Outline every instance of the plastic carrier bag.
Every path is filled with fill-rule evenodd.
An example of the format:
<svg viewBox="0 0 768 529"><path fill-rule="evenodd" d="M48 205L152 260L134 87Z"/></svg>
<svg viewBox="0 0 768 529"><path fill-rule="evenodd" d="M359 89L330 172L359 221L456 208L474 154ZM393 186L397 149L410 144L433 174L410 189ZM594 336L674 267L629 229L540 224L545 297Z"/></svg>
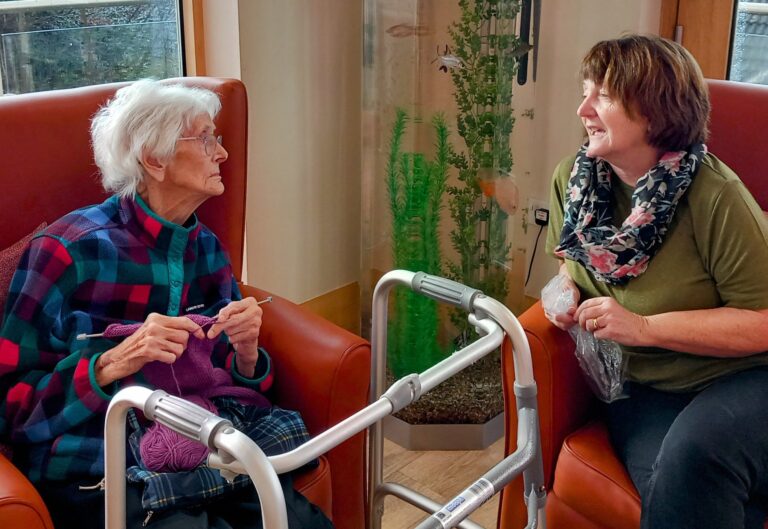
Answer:
<svg viewBox="0 0 768 529"><path fill-rule="evenodd" d="M622 352L619 344L611 340L597 339L594 334L583 329L579 325L575 325L568 330L576 345L575 355L590 387L596 396L604 402L609 403L628 396L624 391L625 371L622 359ZM575 302L568 280L565 276L558 274L548 282L541 292L541 301L545 312L553 315L564 314Z"/></svg>

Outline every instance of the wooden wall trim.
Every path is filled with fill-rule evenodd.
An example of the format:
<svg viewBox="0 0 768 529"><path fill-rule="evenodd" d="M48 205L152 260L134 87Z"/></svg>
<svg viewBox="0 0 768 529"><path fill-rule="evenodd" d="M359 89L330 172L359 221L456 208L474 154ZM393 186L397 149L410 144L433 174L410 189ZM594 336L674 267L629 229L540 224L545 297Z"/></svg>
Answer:
<svg viewBox="0 0 768 529"><path fill-rule="evenodd" d="M203 0L182 0L182 4L185 52L186 76L206 76L205 51L204 24L203 11Z"/></svg>
<svg viewBox="0 0 768 529"><path fill-rule="evenodd" d="M679 0L662 0L660 13L659 34L662 37L670 39L674 39L675 28L677 24L679 5Z"/></svg>
<svg viewBox="0 0 768 529"><path fill-rule="evenodd" d="M360 291L359 284L356 282L345 285L327 293L300 304L316 314L355 334L360 334Z"/></svg>
<svg viewBox="0 0 768 529"><path fill-rule="evenodd" d="M683 25L683 35L682 44L694 55L700 66L705 77L717 79L726 79L729 55L734 7L734 0L681 0L678 15L678 24Z"/></svg>

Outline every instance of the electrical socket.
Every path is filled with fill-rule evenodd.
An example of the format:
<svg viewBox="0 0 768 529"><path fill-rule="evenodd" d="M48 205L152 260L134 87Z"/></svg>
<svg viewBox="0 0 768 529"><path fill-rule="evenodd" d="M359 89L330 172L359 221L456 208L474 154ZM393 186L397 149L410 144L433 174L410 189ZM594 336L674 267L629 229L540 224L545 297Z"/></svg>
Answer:
<svg viewBox="0 0 768 529"><path fill-rule="evenodd" d="M544 228L536 223L535 213L537 209L549 210L550 206L548 201L532 197L527 199L526 205L527 209L525 219L527 224L526 237L526 249L525 276L527 283L523 289L525 295L539 299L541 290L550 278L558 273L557 261L547 256L545 250L546 238L543 232ZM540 234L540 238L534 258L534 248L536 244L536 239ZM549 217L551 222L551 211ZM530 279L528 276L530 271Z"/></svg>
<svg viewBox="0 0 768 529"><path fill-rule="evenodd" d="M528 208L527 215L528 224L535 227L536 225L535 213L536 209L549 209L549 202L544 200L533 198L528 198L527 205Z"/></svg>
<svg viewBox="0 0 768 529"><path fill-rule="evenodd" d="M549 219L549 210L542 208L537 208L535 211L535 223L540 226L547 226Z"/></svg>

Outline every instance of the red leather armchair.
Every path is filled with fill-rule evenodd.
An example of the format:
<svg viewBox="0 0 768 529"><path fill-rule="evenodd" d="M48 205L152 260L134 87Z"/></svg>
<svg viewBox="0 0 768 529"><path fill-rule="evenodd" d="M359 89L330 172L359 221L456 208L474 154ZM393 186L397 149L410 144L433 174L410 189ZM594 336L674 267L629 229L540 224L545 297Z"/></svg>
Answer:
<svg viewBox="0 0 768 529"><path fill-rule="evenodd" d="M544 316L541 306L538 302L520 318L529 340L534 358L534 373L538 386L544 468L548 494L546 508L547 524L550 529L638 529L640 519L640 502L638 494L627 472L617 458L611 446L605 425L594 418L594 400L582 378L573 353L574 346L569 336L549 323ZM765 178L764 135L768 122L768 86L709 80L712 109L708 147L738 174L764 210L768 210L768 182ZM499 528L518 529L526 525L526 513L522 498L522 480L518 479L503 490L499 514ZM515 405L510 405L506 414L506 454L512 453L516 446L517 421L514 413ZM509 351L505 351L503 362L505 398L513 403L512 383L514 379Z"/></svg>
<svg viewBox="0 0 768 529"><path fill-rule="evenodd" d="M0 249L8 247L44 221L51 222L68 211L104 200L91 153L88 129L91 116L122 84L114 84L0 98L0 143L4 157L0 178L2 182L0 197ZM273 303L265 305L260 343L271 352L276 370L274 400L284 408L300 410L313 436L367 405L370 373L370 346L366 341L314 315L285 299L275 296ZM247 99L244 84L233 79L185 78L180 82L212 89L221 95L223 107L216 121L230 156L220 170L227 189L223 196L209 200L199 211L201 219L217 234L229 252L236 274L242 267L244 238L247 161ZM365 439L362 433L323 455L320 467L297 478L296 487L329 515L338 529L358 529L365 526ZM0 454L0 528L53 529L50 517L35 489L8 460ZM243 294L264 298L268 293L242 284Z"/></svg>

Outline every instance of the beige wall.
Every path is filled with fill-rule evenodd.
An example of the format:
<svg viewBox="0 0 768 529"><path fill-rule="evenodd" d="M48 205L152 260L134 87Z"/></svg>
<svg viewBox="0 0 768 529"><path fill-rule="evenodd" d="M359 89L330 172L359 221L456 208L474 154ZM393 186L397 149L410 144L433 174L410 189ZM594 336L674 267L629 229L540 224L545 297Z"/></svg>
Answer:
<svg viewBox="0 0 768 529"><path fill-rule="evenodd" d="M355 0L205 0L207 73L242 78L249 92L249 169L247 223L247 276L250 283L275 292L299 303L358 280L359 271L360 223L360 97L362 54L362 2Z"/></svg>

